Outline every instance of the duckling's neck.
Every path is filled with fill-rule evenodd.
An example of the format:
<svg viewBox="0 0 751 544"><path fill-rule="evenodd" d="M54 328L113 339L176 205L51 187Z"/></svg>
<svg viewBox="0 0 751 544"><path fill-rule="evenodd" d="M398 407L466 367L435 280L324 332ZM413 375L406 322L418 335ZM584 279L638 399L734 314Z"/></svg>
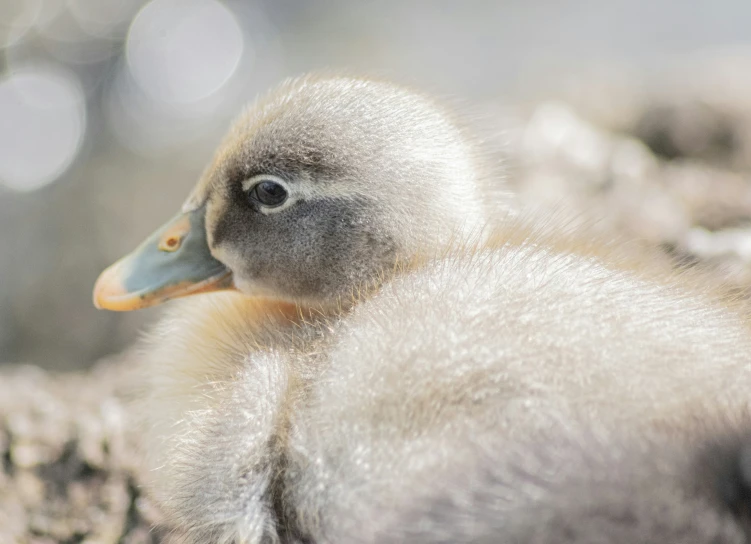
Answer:
<svg viewBox="0 0 751 544"><path fill-rule="evenodd" d="M293 301L279 298L251 296L237 291L230 295L232 307L240 312L248 325L261 325L270 320L285 322L294 325L309 321L314 318L327 317L335 317L352 306L352 304L339 301L325 303L313 301ZM226 297L227 295L212 294L207 297Z"/></svg>

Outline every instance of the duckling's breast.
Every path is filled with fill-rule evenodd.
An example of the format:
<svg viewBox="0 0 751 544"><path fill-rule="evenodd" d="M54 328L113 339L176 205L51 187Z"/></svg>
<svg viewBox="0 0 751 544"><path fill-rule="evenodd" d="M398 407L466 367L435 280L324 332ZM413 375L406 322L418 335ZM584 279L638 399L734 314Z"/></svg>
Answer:
<svg viewBox="0 0 751 544"><path fill-rule="evenodd" d="M248 298L238 294L225 293L191 298L175 303L145 345L142 374L146 377L137 406L146 434L144 438L148 487L163 508L168 520L182 531L187 542L241 541L248 542L274 541L277 537L276 489L290 416L305 393L306 384L317 375L316 359L327 330L315 317L304 314L292 305Z"/></svg>

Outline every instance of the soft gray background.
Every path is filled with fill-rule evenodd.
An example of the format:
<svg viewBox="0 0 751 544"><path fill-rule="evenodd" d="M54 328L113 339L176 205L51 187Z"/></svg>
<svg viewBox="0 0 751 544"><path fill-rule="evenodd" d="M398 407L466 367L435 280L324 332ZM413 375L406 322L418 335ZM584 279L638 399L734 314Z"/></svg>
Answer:
<svg viewBox="0 0 751 544"><path fill-rule="evenodd" d="M377 2L326 1L114 0L0 0L0 363L29 362L60 369L84 366L131 343L139 328L158 314L158 310L125 315L95 311L89 299L97 273L173 214L207 162L218 138L240 106L284 77L315 69L341 69L390 77L475 104L500 104L576 87L578 74L599 73L611 78L660 73L688 57L751 45L751 3L747 0L662 1L640 0L553 0Z"/></svg>

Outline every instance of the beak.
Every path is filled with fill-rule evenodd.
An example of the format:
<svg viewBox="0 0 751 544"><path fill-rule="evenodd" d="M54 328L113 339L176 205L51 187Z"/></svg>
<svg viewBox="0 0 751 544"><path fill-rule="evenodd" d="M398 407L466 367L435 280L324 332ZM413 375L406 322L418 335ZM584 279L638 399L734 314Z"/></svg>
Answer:
<svg viewBox="0 0 751 544"><path fill-rule="evenodd" d="M177 297L232 288L233 284L230 270L211 255L206 238L205 221L205 208L201 208L180 214L154 233L134 251L105 270L97 280L94 290L94 304L97 308L118 311L128 311L149 307Z"/></svg>

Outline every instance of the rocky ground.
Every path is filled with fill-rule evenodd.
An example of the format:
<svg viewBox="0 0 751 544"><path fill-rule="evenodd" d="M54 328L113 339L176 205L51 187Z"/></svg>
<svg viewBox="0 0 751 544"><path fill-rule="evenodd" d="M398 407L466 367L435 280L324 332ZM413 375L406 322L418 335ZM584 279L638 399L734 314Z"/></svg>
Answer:
<svg viewBox="0 0 751 544"><path fill-rule="evenodd" d="M158 521L158 512L138 490L136 442L130 434L124 400L127 395L127 363L121 359L102 362L89 372L55 375L31 366L9 367L0 377L0 454L3 460L0 475L0 544L109 543L133 544L159 542L163 533L151 527Z"/></svg>
<svg viewBox="0 0 751 544"><path fill-rule="evenodd" d="M742 291L751 283L751 96L751 80L743 81L740 75L751 74L751 65L728 62L703 67L698 78L696 69L652 85L619 85L601 81L557 99L517 107L508 132L508 176L524 201L553 209L565 200L570 206L628 235L644 239L687 262L701 261L716 265L717 274ZM86 373L51 374L34 367L4 367L0 372L0 543L124 543L159 542L166 532L151 528L160 516L140 490L137 466L137 441L130 433L125 400L129 367L122 358L102 362Z"/></svg>

